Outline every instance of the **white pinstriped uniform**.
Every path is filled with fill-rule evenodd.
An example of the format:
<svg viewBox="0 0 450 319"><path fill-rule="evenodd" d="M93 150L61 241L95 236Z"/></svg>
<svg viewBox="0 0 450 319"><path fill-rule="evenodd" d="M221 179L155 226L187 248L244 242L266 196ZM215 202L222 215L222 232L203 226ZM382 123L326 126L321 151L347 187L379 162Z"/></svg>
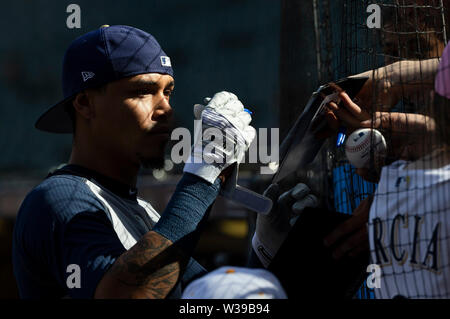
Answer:
<svg viewBox="0 0 450 319"><path fill-rule="evenodd" d="M368 228L372 262L381 266L380 288L375 288L375 298L392 298L398 296L410 298L450 298L450 165L437 169L420 170L404 169L407 162L399 161L383 168L380 180L370 211Z"/></svg>

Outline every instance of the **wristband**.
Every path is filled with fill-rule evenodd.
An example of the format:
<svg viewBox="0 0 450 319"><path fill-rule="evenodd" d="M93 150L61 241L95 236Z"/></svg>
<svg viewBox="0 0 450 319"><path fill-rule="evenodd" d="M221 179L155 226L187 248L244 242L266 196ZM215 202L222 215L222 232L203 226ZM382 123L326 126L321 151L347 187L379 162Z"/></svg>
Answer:
<svg viewBox="0 0 450 319"><path fill-rule="evenodd" d="M217 178L213 184L210 183L195 175L185 173L178 184L176 189L161 217L152 230L157 232L174 243L178 242L182 244L187 253L193 250L197 242L197 234L200 229L200 225L202 221L209 214L207 214L219 193L220 189L220 179Z"/></svg>

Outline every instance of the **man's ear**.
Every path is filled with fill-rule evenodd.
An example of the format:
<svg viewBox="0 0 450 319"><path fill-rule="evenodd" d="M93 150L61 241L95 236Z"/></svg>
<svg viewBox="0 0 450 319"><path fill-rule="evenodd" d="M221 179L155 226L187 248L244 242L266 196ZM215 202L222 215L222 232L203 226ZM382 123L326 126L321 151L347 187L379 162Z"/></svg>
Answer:
<svg viewBox="0 0 450 319"><path fill-rule="evenodd" d="M94 108L92 96L86 90L77 94L73 101L73 106L75 110L75 112L79 114L82 117L86 119L91 119L96 116L95 115L95 110Z"/></svg>

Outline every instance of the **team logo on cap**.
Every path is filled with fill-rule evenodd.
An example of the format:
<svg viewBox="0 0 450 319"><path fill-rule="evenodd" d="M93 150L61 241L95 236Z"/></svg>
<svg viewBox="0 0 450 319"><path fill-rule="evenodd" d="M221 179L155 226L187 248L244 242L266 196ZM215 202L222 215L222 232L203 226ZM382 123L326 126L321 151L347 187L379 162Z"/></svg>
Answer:
<svg viewBox="0 0 450 319"><path fill-rule="evenodd" d="M171 62L169 57L165 56L162 56L160 57L161 61L161 65L167 67L171 67Z"/></svg>
<svg viewBox="0 0 450 319"><path fill-rule="evenodd" d="M81 72L82 77L84 82L85 82L89 79L94 77L96 75L92 72L88 72L85 71Z"/></svg>

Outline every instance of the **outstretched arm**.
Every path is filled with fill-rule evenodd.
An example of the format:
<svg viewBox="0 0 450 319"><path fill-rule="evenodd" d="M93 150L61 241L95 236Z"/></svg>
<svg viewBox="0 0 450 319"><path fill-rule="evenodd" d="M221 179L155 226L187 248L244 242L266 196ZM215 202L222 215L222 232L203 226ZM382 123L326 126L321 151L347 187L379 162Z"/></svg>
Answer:
<svg viewBox="0 0 450 319"><path fill-rule="evenodd" d="M355 100L363 107L367 109L372 109L376 111L387 111L394 107L402 97L410 98L415 96L419 99L424 100L420 103L426 103L430 98L428 92L433 89L434 80L438 68L439 62L438 58L423 60L410 60L400 61L377 69L371 70L352 76L353 77L363 76L370 77L358 94Z"/></svg>
<svg viewBox="0 0 450 319"><path fill-rule="evenodd" d="M350 98L345 92L341 92L340 96L343 106L338 106L335 102L331 102L327 105L336 117L336 121L340 122L349 129L349 133L358 128L374 128L389 133L384 136L390 138L392 153L392 157L400 157L417 158L424 155L426 151L424 137L436 131L436 124L434 119L425 115L409 113L389 112L376 112L372 115L350 99ZM408 150L408 154L403 154L406 146Z"/></svg>

